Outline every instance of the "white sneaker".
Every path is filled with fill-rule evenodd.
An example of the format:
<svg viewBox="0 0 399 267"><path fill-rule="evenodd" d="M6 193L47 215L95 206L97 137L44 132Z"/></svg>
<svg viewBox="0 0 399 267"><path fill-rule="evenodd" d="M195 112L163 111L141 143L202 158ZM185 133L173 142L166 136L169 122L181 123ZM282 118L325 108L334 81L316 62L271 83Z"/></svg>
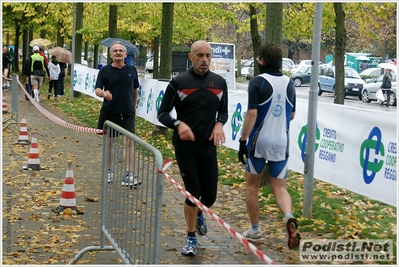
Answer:
<svg viewBox="0 0 399 267"><path fill-rule="evenodd" d="M253 243L264 243L264 240L262 236L260 231L258 230L252 230L252 228L251 228L243 233L243 237L247 239L249 241Z"/></svg>
<svg viewBox="0 0 399 267"><path fill-rule="evenodd" d="M133 175L131 171L127 171L125 175L122 179L122 186L127 186L136 187L141 185L141 182L137 180L137 179L133 177Z"/></svg>
<svg viewBox="0 0 399 267"><path fill-rule="evenodd" d="M113 183L113 178L114 174L112 170L108 170L108 183Z"/></svg>

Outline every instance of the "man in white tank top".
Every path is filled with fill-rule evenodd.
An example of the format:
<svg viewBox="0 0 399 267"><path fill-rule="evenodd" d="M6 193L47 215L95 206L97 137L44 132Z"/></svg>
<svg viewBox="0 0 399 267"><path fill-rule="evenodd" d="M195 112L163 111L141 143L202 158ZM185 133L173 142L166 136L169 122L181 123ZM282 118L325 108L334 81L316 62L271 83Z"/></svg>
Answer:
<svg viewBox="0 0 399 267"><path fill-rule="evenodd" d="M246 167L246 204L251 225L250 229L244 232L243 236L248 240L254 243L263 243L264 241L259 225L259 202L258 195L262 170L267 161L270 171L270 184L277 203L285 218L285 225L288 235L288 247L292 249L299 246L300 240L297 221L293 215L292 199L286 188L287 166L289 154L289 131L290 121L294 118L296 97L294 83L290 78L281 73L282 63L282 50L278 45L270 43L262 46L259 51L258 62L261 74L251 80L248 89L248 108L244 122L240 142L239 159Z"/></svg>

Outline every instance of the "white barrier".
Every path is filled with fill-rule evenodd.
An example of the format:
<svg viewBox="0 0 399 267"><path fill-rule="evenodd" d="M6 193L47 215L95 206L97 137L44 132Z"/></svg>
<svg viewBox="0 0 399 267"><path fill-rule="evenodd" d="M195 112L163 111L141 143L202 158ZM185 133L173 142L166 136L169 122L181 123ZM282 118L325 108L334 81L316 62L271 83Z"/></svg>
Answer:
<svg viewBox="0 0 399 267"><path fill-rule="evenodd" d="M397 206L397 118L396 113L345 106L319 102L318 104L315 165L314 174L316 178L382 202L395 206ZM304 167L303 158L305 149L308 100L297 99L296 118L291 122L290 135L290 150L289 169L303 174ZM161 125L157 119L156 114L168 83L150 79L140 79L139 98L136 114L156 125ZM247 106L247 93L242 91L229 91L229 119L225 126L226 140L225 146L237 150L239 146L238 141L241 135L241 129ZM95 80L97 76L98 70L92 69L76 64L75 69L74 90L90 95L98 99L94 92Z"/></svg>

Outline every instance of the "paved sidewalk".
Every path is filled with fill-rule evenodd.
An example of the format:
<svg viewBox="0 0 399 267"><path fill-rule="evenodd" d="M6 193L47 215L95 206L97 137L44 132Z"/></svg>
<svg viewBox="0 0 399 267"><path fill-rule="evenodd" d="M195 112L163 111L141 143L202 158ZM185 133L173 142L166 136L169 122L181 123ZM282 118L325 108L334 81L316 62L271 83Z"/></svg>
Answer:
<svg viewBox="0 0 399 267"><path fill-rule="evenodd" d="M18 140L20 124L12 124L2 132L3 141L2 146L3 156L2 173L3 203L3 264L66 264L82 249L88 246L99 245L101 200L97 202L90 202L100 197L101 183L101 157L102 135L80 132L53 123L38 111L19 91L19 120L26 118L30 141L33 133L37 133L38 146L42 171L25 170L21 167L27 163L30 146L13 144ZM160 264L224 264L228 265L247 264L264 264L260 259L233 238L206 214L208 225L208 235L197 237L201 245L197 257L186 257L181 255L181 249L186 236L183 209L184 196L165 178L162 213ZM243 206L245 194L244 187L220 186L217 201L212 211L240 233L247 228L249 224L245 211L233 207ZM281 230L265 230L266 244L256 246L277 263L292 264L299 264L297 251L290 251L286 246L286 238L281 221ZM72 162L74 175L77 206L84 208L84 214L71 217L56 214L50 210L58 205L68 162ZM116 252L87 252L76 264L122 264ZM62 113L53 109L46 98L42 89L41 106L67 122L77 124ZM10 113L2 115L3 121L10 117L11 105L11 90L5 92ZM182 184L175 165L167 171L179 184ZM269 231L273 232L273 238L267 238ZM279 223L279 219L271 217L271 221Z"/></svg>

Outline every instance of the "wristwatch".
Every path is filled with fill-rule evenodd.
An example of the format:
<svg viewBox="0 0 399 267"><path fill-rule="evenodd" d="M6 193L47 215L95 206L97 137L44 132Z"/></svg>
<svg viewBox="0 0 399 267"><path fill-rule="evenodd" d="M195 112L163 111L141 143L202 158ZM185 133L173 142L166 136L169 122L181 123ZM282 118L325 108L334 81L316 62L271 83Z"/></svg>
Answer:
<svg viewBox="0 0 399 267"><path fill-rule="evenodd" d="M174 128L177 129L177 128L181 122L180 120L175 120L173 124L174 124Z"/></svg>

